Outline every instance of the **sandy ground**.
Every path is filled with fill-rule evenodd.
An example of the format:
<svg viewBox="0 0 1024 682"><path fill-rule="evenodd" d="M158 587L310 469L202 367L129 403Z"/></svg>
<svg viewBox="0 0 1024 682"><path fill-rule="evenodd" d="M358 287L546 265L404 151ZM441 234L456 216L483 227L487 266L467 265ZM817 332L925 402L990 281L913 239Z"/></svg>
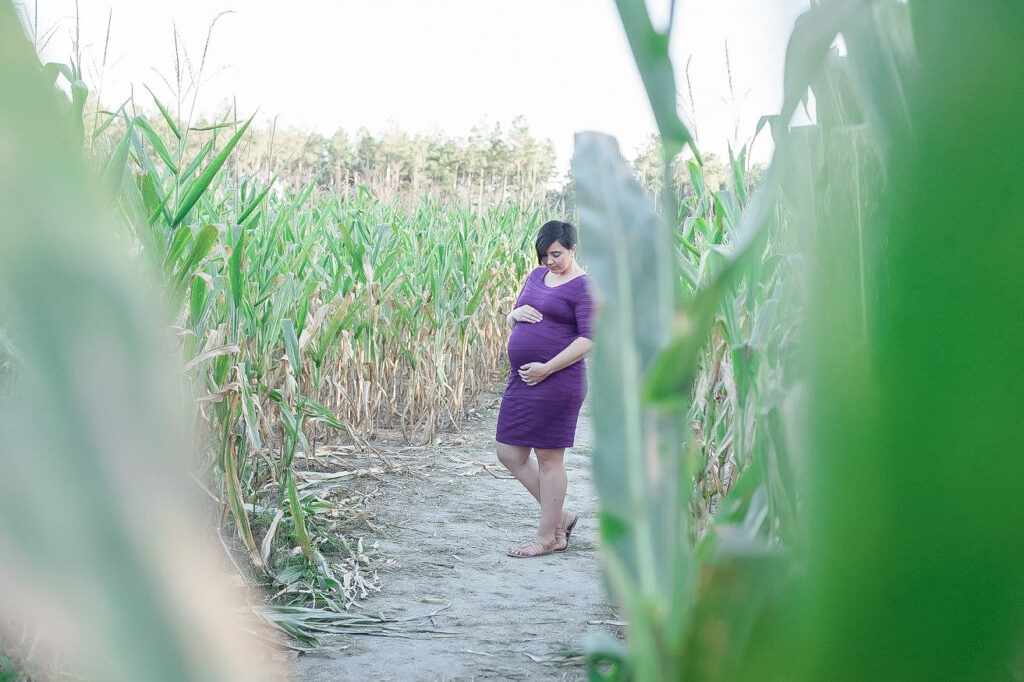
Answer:
<svg viewBox="0 0 1024 682"><path fill-rule="evenodd" d="M532 559L512 559L504 553L513 542L533 536L540 508L518 482L494 477L507 474L494 455L493 436L500 393L486 395L475 416L465 421L461 433L444 434L439 445L421 450L431 463L425 476L389 475L376 502L374 523L382 532L364 537L364 544L379 541L379 549L391 560L381 571L382 592L362 602L361 612L404 619L438 612L431 619L434 633L409 633L407 637L357 635L343 636L333 642L340 649L302 655L291 666L295 680L585 680L583 661L578 655L587 632L603 629L620 637L622 629L602 587L596 549L596 499L590 475L591 429L586 413L581 417L576 444L566 455L569 484L567 507L581 516L568 552Z"/></svg>

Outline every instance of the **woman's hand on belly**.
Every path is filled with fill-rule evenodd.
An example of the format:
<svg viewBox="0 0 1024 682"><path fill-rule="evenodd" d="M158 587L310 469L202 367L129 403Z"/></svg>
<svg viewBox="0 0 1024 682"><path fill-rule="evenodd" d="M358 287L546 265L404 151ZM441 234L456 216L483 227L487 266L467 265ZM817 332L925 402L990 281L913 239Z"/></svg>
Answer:
<svg viewBox="0 0 1024 682"><path fill-rule="evenodd" d="M515 322L536 323L543 320L543 315L536 309L529 305L524 305L511 311L509 318Z"/></svg>
<svg viewBox="0 0 1024 682"><path fill-rule="evenodd" d="M518 371L520 376L525 383L530 386L536 385L548 377L551 373L550 369L547 363L531 362L522 365Z"/></svg>

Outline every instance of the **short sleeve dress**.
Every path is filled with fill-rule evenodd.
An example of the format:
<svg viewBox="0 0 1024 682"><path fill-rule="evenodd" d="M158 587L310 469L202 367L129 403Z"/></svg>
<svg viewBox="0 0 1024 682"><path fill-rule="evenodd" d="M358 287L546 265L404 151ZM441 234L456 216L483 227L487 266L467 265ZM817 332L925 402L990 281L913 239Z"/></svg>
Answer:
<svg viewBox="0 0 1024 682"><path fill-rule="evenodd" d="M578 415L587 391L585 360L581 360L553 374L534 386L527 385L518 374L518 369L528 362L547 362L580 337L592 338L593 301L589 276L582 275L557 286L548 286L545 282L546 267L537 267L530 274L514 306L530 305L542 313L543 319L536 323L517 323L512 330L508 344L510 373L498 415L496 441L507 444L546 449L571 447L574 443Z"/></svg>

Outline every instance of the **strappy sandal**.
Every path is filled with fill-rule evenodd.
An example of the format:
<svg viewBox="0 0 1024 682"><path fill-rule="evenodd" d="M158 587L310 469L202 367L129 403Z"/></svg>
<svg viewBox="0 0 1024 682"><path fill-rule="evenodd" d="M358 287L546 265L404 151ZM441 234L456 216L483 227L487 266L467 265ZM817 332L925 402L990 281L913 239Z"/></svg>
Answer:
<svg viewBox="0 0 1024 682"><path fill-rule="evenodd" d="M558 541L556 536L549 545L545 545L534 539L522 542L509 549L507 553L509 557L518 558L531 558L548 555L555 551L555 547ZM524 549L531 546L535 547L541 551L530 554L521 554L513 553L513 550L521 548Z"/></svg>
<svg viewBox="0 0 1024 682"><path fill-rule="evenodd" d="M572 521L564 530L560 528L556 530L555 536L557 548L552 551L556 552L563 552L567 550L569 545L569 541L572 533L579 519L579 515L577 514Z"/></svg>

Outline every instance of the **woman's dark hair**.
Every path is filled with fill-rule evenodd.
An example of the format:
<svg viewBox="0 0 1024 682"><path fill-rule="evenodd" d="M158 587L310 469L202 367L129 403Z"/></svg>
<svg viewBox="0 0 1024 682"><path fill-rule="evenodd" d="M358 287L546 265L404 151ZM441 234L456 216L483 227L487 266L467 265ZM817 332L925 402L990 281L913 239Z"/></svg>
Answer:
<svg viewBox="0 0 1024 682"><path fill-rule="evenodd" d="M562 221L553 220L546 223L540 228L535 244L539 264L543 264L544 259L550 246L557 241L568 249L574 249L577 243L577 230L571 223Z"/></svg>

